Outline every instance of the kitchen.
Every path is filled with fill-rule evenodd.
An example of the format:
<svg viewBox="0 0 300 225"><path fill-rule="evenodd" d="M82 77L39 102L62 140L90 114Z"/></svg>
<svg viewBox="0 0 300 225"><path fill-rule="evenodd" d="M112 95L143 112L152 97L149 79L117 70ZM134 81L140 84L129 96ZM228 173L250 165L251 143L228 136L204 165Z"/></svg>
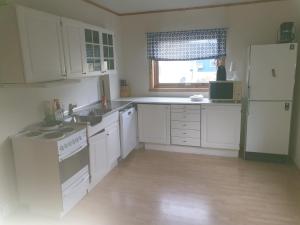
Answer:
<svg viewBox="0 0 300 225"><path fill-rule="evenodd" d="M149 66L145 56L146 55L145 32L151 32L198 29L202 28L229 27L230 33L227 41L228 51L226 62L235 62L237 74L242 81L246 81L247 48L252 44L267 44L276 42L276 35L280 24L285 21L295 21L299 27L299 3L295 0L288 3L284 1L236 6L202 9L183 12L170 12L137 16L124 16L120 17L81 1L53 1L49 2L43 1L26 0L16 2L35 9L102 27L114 32L116 40L117 73L109 75L110 99L119 99L119 78L127 79L131 88L132 96L189 97L195 92L149 92ZM100 88L98 84L98 78L90 78L77 81L71 81L52 83L42 86L6 86L0 88L1 108L1 164L0 175L1 179L0 198L9 209L16 203L16 185L13 156L8 137L20 131L27 126L44 119L43 102L57 97L67 107L70 102L79 106L87 105L100 100ZM291 148L299 151L297 113L299 104L295 104L294 109L294 115L291 136ZM297 101L299 94L299 84L296 82L295 95ZM9 54L5 54L6 58L10 57L18 51L11 49ZM20 68L13 67L17 73ZM5 40L1 40L1 44L5 45ZM294 157L299 159L299 154ZM16 35L9 38L17 38Z"/></svg>

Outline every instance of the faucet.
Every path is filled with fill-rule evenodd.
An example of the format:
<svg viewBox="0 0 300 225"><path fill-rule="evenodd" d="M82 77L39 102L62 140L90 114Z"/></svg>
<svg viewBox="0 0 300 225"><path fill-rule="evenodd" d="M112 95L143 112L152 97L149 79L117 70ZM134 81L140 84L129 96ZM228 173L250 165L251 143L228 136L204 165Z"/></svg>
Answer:
<svg viewBox="0 0 300 225"><path fill-rule="evenodd" d="M69 110L68 111L68 115L71 116L72 116L74 111L73 111L75 107L76 109L77 105L76 104L72 104L70 103L68 108Z"/></svg>

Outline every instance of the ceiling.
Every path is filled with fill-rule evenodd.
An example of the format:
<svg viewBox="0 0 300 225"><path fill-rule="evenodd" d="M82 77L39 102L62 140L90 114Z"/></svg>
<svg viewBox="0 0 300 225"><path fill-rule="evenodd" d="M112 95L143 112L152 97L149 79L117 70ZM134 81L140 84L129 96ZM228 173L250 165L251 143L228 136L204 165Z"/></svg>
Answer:
<svg viewBox="0 0 300 225"><path fill-rule="evenodd" d="M275 1L277 0L83 0L97 6L121 15L124 14L145 13L153 11L161 11L181 9L197 8L215 6L221 6L235 4L245 4L251 2L256 2L254 3L260 2Z"/></svg>

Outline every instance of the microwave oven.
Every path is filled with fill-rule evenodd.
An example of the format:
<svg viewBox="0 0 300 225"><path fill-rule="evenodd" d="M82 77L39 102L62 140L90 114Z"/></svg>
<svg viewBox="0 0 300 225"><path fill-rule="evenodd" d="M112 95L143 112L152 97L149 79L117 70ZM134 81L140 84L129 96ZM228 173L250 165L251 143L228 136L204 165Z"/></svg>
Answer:
<svg viewBox="0 0 300 225"><path fill-rule="evenodd" d="M242 92L241 87L241 82L239 81L210 81L209 86L209 96L210 100L215 101L240 101L241 99Z"/></svg>

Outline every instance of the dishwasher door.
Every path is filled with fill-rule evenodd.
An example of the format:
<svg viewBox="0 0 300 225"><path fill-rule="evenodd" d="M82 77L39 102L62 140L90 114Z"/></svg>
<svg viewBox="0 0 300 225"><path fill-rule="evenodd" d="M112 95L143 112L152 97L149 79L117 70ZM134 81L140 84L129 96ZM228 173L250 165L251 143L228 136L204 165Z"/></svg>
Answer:
<svg viewBox="0 0 300 225"><path fill-rule="evenodd" d="M138 143L137 140L137 114L136 110L134 107L130 108L120 112L120 123L121 143L121 155L122 159L126 158L129 153L136 147Z"/></svg>

